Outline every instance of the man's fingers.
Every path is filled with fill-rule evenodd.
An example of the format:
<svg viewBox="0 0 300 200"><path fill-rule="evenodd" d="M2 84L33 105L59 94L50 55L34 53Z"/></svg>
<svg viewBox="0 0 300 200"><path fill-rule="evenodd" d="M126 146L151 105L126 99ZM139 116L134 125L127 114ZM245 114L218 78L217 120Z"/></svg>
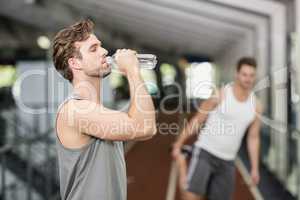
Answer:
<svg viewBox="0 0 300 200"><path fill-rule="evenodd" d="M135 55L138 53L134 50L129 49L128 51L131 53L133 53Z"/></svg>
<svg viewBox="0 0 300 200"><path fill-rule="evenodd" d="M137 51L129 49L119 49L115 52L118 54L119 53L131 53L135 55L137 55Z"/></svg>

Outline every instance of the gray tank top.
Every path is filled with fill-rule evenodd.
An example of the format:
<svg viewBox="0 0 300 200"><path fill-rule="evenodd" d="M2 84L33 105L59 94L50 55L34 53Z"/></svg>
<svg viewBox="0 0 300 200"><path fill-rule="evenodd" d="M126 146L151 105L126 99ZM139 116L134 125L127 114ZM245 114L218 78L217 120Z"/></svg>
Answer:
<svg viewBox="0 0 300 200"><path fill-rule="evenodd" d="M127 192L126 169L124 155L123 143L118 141L107 141L92 137L90 143L81 148L75 149L70 149L63 146L58 137L56 137L59 171L60 188L61 200L126 200ZM58 109L59 110L64 103L71 99L81 100L78 96L72 95L64 101Z"/></svg>

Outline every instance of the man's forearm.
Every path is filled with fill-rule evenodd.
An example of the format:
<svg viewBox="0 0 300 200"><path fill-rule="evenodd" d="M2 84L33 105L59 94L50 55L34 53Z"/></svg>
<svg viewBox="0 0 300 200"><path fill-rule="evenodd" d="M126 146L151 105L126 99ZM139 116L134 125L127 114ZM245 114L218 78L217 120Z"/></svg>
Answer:
<svg viewBox="0 0 300 200"><path fill-rule="evenodd" d="M195 118L194 116L186 126L184 124L183 130L179 136L175 144L181 146L184 144L187 139L193 135L198 131L199 131L202 126L204 122L205 116L196 116Z"/></svg>
<svg viewBox="0 0 300 200"><path fill-rule="evenodd" d="M185 123L184 125L182 133L181 133L176 142L175 145L179 146L183 145L186 140L191 136L200 131L204 124L208 116L209 112L213 110L218 104L218 102L213 99L209 99L205 101L204 101L201 106L199 112L196 113L192 118L187 125Z"/></svg>
<svg viewBox="0 0 300 200"><path fill-rule="evenodd" d="M153 131L154 128L155 130L155 110L154 105L152 99L147 90L140 74L138 71L133 71L135 72L132 72L127 76L129 84L131 101L130 107L128 113L129 116L135 120L136 120L139 127L136 127L136 128L145 130L145 136L147 135L146 131Z"/></svg>
<svg viewBox="0 0 300 200"><path fill-rule="evenodd" d="M249 138L247 143L249 158L250 158L251 166L252 170L258 170L259 168L259 157L260 145L260 141L258 137L254 137L256 138Z"/></svg>
<svg viewBox="0 0 300 200"><path fill-rule="evenodd" d="M185 142L190 136L192 134L190 134L188 129L186 128L188 127L184 127L183 131L181 133L178 137L177 141L176 141L175 145L182 146Z"/></svg>

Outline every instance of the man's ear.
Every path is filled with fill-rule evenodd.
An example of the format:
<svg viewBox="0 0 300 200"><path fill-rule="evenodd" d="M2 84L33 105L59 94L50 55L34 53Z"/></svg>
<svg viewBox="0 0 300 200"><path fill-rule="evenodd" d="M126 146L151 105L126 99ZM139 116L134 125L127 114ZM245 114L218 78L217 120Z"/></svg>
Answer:
<svg viewBox="0 0 300 200"><path fill-rule="evenodd" d="M77 59L73 57L72 57L68 59L68 64L70 67L71 68L78 70L82 69L81 68L79 64L78 59Z"/></svg>

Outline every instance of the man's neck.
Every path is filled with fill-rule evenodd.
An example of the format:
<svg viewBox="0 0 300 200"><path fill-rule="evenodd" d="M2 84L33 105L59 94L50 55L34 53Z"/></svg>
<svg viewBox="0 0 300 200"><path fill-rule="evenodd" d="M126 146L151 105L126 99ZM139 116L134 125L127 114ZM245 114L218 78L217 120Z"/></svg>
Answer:
<svg viewBox="0 0 300 200"><path fill-rule="evenodd" d="M74 94L79 95L80 98L94 102L98 104L101 104L100 92L101 84L101 79L99 78L92 78L88 80L74 80L73 85L74 90L73 91Z"/></svg>
<svg viewBox="0 0 300 200"><path fill-rule="evenodd" d="M236 96L237 94L239 98L247 98L249 95L251 91L242 87L239 83L235 82L233 87L235 88L236 94Z"/></svg>

